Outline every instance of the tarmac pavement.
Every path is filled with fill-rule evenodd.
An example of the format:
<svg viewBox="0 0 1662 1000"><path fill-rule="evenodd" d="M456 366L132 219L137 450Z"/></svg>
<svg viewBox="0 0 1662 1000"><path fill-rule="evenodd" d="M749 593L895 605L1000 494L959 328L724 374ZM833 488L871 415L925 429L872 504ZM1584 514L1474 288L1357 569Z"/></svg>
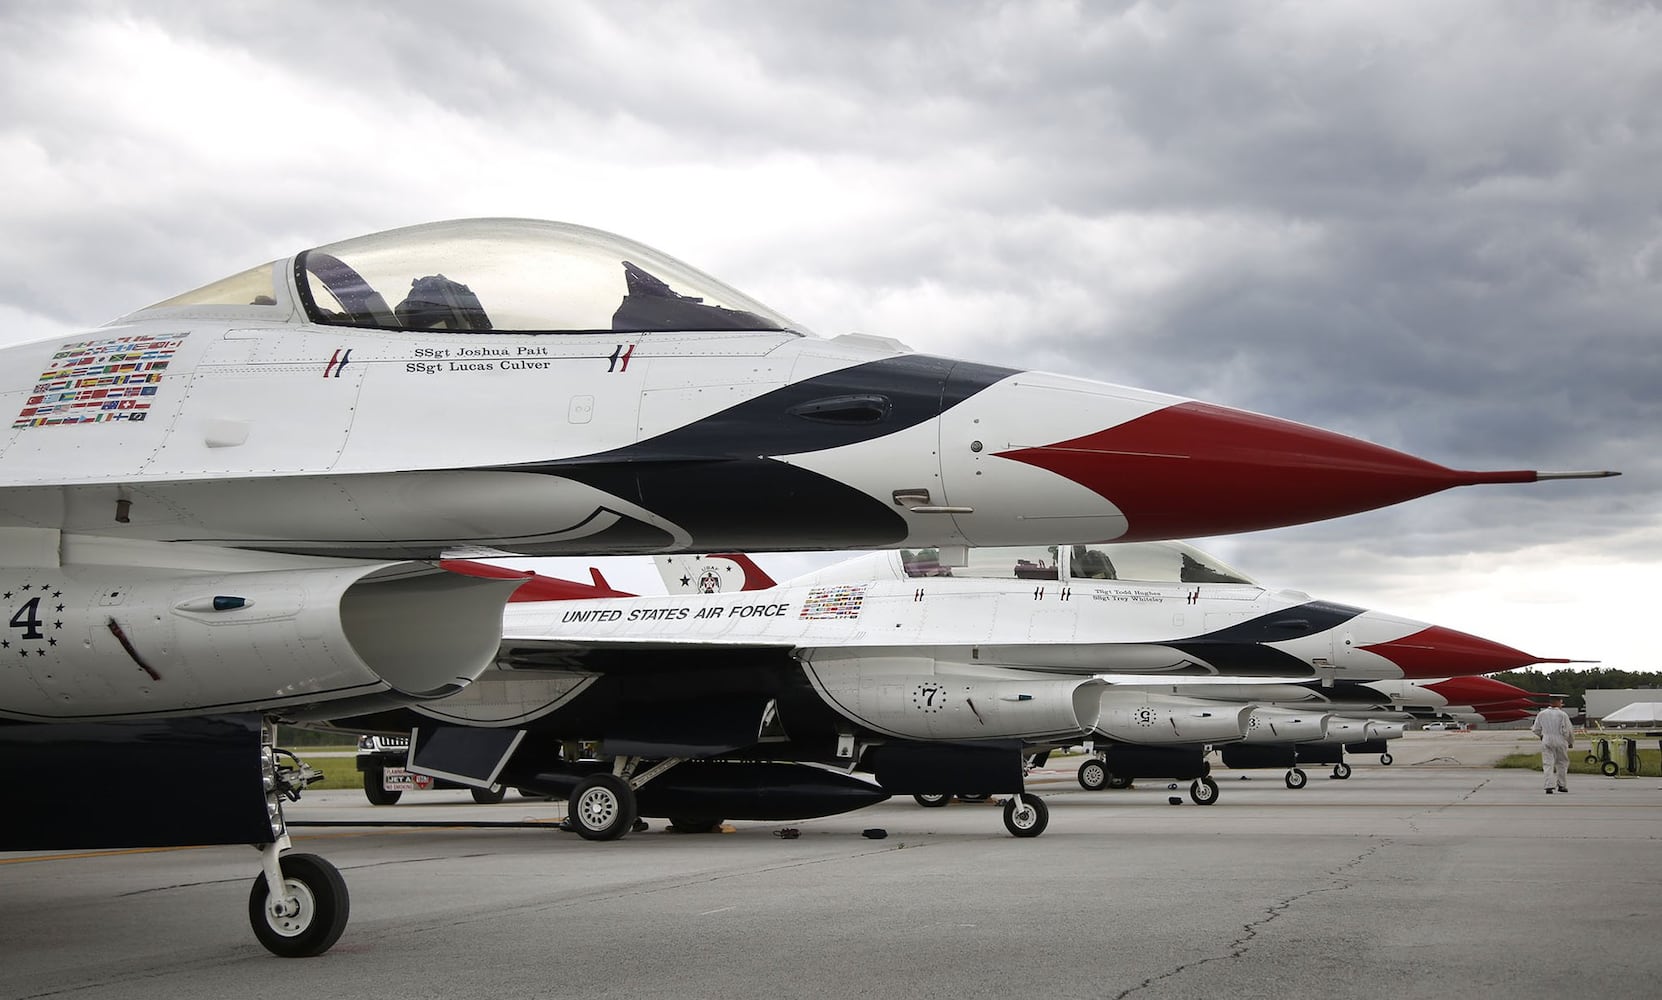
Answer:
<svg viewBox="0 0 1662 1000"><path fill-rule="evenodd" d="M410 793L395 807L370 807L359 792L313 792L287 810L291 821L535 821L532 828L297 827L296 849L325 855L343 870L352 891L352 920L338 946L319 959L273 959L248 931L246 903L258 856L246 847L61 855L0 853L0 997L109 1000L257 997L494 998L968 998L977 997L1288 998L1629 995L1662 976L1662 953L1651 945L1662 906L1662 777L1571 777L1571 795L1542 796L1539 772L1486 767L1512 748L1534 749L1528 733L1414 733L1392 744L1393 765L1353 756L1354 777L1341 781L1315 766L1305 789L1286 789L1280 771L1213 771L1222 789L1217 804L1200 808L1162 782L1140 781L1132 790L1084 792L1066 759L1032 779L1051 809L1048 832L1036 839L1010 838L993 803L922 810L906 798L842 816L786 824L737 822L727 834L676 835L661 828L600 845L551 829L564 805L517 798L478 807L465 792Z"/></svg>

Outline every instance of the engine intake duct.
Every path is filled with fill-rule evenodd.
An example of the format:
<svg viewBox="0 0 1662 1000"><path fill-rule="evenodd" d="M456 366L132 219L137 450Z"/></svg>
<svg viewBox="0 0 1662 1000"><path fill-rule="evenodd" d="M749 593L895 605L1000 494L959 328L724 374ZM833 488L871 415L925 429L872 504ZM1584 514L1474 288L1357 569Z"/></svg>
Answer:
<svg viewBox="0 0 1662 1000"><path fill-rule="evenodd" d="M1258 707L1251 712L1245 743L1295 743L1320 740L1324 737L1331 715L1319 712L1301 712L1283 709Z"/></svg>
<svg viewBox="0 0 1662 1000"><path fill-rule="evenodd" d="M500 645L502 610L517 581L463 577L421 562L373 563L320 560L314 564L282 569L208 573L129 565L67 565L39 582L54 594L50 618L26 621L36 634L50 631L67 639L0 672L0 714L25 720L60 722L240 711L280 711L294 719L341 717L454 693L468 684L493 662Z"/></svg>

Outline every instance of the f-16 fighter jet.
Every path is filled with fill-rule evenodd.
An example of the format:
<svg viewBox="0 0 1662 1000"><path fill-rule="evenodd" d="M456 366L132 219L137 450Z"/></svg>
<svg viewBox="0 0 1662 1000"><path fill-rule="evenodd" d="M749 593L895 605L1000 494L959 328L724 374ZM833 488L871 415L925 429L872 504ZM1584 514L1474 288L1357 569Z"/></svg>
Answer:
<svg viewBox="0 0 1662 1000"><path fill-rule="evenodd" d="M1211 700L1200 689L1109 684L1096 675L1308 677L1322 681L1414 677L1434 663L1439 676L1541 662L1539 657L1478 637L1387 614L1270 590L1186 544L1130 544L970 549L955 567L931 550L875 553L766 589L655 597L514 603L507 609L499 667L458 695L404 712L342 718L335 725L350 731L415 732L412 764L417 771L476 785L503 784L569 795L573 821L584 836L605 840L626 834L638 813L682 819L785 819L855 808L873 789L822 769L800 769L798 784L781 781L780 761L870 769L885 794L1012 793L1006 822L1017 836L1043 825L1043 802L1023 794L1022 757L1033 748L1095 739L1142 745L1222 744L1247 739L1254 715L1253 699ZM1299 711L1258 713L1289 740L1318 740L1327 735L1325 708L1302 724ZM559 741L599 742L599 763L552 752ZM706 590L718 590L722 559L710 558L673 579L710 577Z"/></svg>
<svg viewBox="0 0 1662 1000"><path fill-rule="evenodd" d="M1217 683L1162 685L1157 691L1207 699L1238 700L1309 712L1326 712L1344 716L1409 721L1506 722L1528 717L1538 708L1539 696L1493 677L1471 675L1369 680L1365 682L1345 680L1325 685L1315 682L1283 683ZM1545 657L1536 663L1584 662ZM1435 667L1435 658L1428 658L1427 667Z"/></svg>
<svg viewBox="0 0 1662 1000"><path fill-rule="evenodd" d="M0 849L249 842L266 845L251 908L256 935L274 953L305 956L326 950L346 923L346 891L333 867L309 855L285 859L281 800L304 784L274 762L266 718L297 719L442 696L465 686L494 659L507 583L448 575L423 562L466 547L531 554L832 548L1186 536L1267 528L1366 510L1464 484L1530 482L1549 474L1458 471L1316 428L1153 392L912 353L892 341L858 336L821 340L762 304L661 253L606 233L557 223L495 219L434 223L312 248L154 304L97 329L0 350L0 402L13 422L0 440L0 613L0 770L11 807ZM102 783L99 797L79 796L83 777L169 766L177 757L226 763L178 804L146 782Z"/></svg>
<svg viewBox="0 0 1662 1000"><path fill-rule="evenodd" d="M1492 677L1474 676L1389 679L1362 681L1344 679L1332 682L1138 684L1134 680L1127 685L1149 693L1230 703L1247 702L1260 706L1259 712L1292 712L1326 720L1317 734L1284 732L1285 726L1254 725L1246 741L1222 749L1222 761L1231 768L1287 768L1286 781L1289 788L1302 788L1308 779L1299 764L1333 764L1333 778L1348 778L1352 772L1344 754L1377 753L1385 765L1393 762L1387 741L1400 737L1412 721L1451 720L1462 723L1514 721L1532 714L1538 696ZM1098 767L1087 761L1079 770L1079 784L1089 789L1112 787L1135 775L1129 772L1140 764L1135 750L1118 752L1123 766L1115 767L1104 753ZM1428 650L1424 665L1434 669L1439 656ZM1536 663L1579 662L1545 657Z"/></svg>

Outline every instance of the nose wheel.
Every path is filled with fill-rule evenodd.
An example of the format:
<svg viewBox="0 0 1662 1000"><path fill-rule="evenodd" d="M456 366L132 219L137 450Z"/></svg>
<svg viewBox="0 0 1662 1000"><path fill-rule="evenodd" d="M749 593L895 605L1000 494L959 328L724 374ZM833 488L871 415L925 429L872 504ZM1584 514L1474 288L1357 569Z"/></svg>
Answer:
<svg viewBox="0 0 1662 1000"><path fill-rule="evenodd" d="M1017 793L1004 802L1004 822L1008 831L1014 836L1020 838L1036 837L1043 833L1048 823L1048 809L1043 800L1029 793Z"/></svg>
<svg viewBox="0 0 1662 1000"><path fill-rule="evenodd" d="M1348 763L1340 762L1335 765L1332 774L1332 778L1340 780L1348 779L1352 773L1352 768Z"/></svg>
<svg viewBox="0 0 1662 1000"><path fill-rule="evenodd" d="M1208 776L1194 781L1190 786L1189 793L1191 800L1198 805L1208 805L1215 804L1219 796L1220 790L1216 781Z"/></svg>
<svg viewBox="0 0 1662 1000"><path fill-rule="evenodd" d="M1308 778L1307 774L1302 769L1296 768L1292 768L1287 773L1284 780L1287 787L1294 790L1303 788L1307 784Z"/></svg>
<svg viewBox="0 0 1662 1000"><path fill-rule="evenodd" d="M274 955L291 958L316 956L328 950L340 937L348 922L350 906L348 890L339 870L322 858L311 854L289 854L274 859L279 871L280 895L272 895L270 878L264 873L251 886L248 908L253 932L261 944ZM277 847L273 844L268 850L275 854Z"/></svg>

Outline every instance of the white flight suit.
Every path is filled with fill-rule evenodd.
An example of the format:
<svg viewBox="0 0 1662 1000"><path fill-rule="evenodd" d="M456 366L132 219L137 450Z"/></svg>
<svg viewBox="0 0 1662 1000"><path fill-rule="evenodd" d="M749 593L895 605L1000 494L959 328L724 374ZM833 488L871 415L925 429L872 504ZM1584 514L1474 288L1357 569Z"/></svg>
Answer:
<svg viewBox="0 0 1662 1000"><path fill-rule="evenodd" d="M1544 787L1549 793L1555 789L1567 790L1566 781L1569 757L1568 752L1574 745L1573 726L1567 713L1555 706L1540 710L1530 730L1542 740L1542 764Z"/></svg>

